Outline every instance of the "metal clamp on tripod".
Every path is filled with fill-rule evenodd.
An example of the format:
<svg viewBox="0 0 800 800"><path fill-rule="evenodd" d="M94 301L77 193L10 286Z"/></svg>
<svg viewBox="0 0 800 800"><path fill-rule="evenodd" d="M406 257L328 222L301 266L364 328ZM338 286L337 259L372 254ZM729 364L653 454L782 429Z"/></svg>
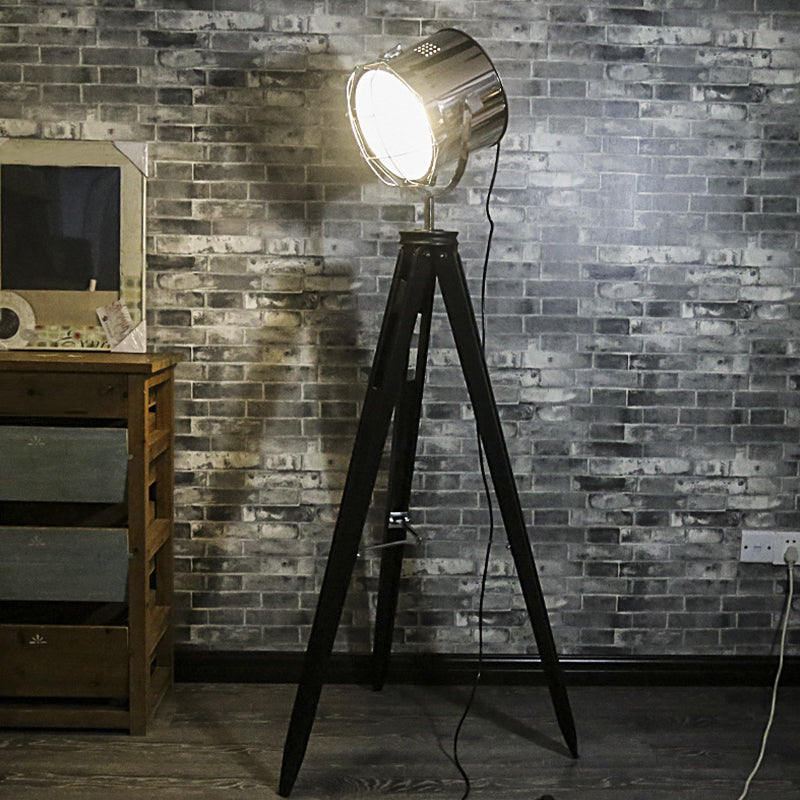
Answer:
<svg viewBox="0 0 800 800"><path fill-rule="evenodd" d="M422 542L422 538L411 525L408 512L404 511L395 511L389 513L387 527L387 531L401 531L405 534L411 534L412 539L405 535L401 538L396 539L392 538L380 544L372 545L366 547L359 551L359 557L366 552L414 544L418 544Z"/></svg>

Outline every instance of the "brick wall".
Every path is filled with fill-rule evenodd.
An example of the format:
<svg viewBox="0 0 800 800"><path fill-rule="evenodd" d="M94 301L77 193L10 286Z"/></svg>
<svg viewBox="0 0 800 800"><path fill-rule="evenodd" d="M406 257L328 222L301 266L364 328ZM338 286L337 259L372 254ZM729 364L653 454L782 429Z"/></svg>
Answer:
<svg viewBox="0 0 800 800"><path fill-rule="evenodd" d="M416 198L382 187L360 162L344 118L343 86L351 66L439 27L452 24L476 36L494 59L510 97L512 113L492 205L496 228L487 299L488 359L557 640L563 653L765 653L771 648L786 585L782 569L737 563L741 527L800 528L797 500L799 444L798 244L800 15L796 0L631 0L553 3L536 0L196 0L6 0L0 4L0 131L2 135L151 141L148 217L148 314L150 346L180 351L177 486L178 642L225 649L301 650L308 632L395 253L398 229L415 226L422 212ZM406 560L396 650L473 652L476 643L476 597L488 521L476 460L474 426L449 334L437 306L413 502L413 520L426 540ZM519 654L535 650L502 532L498 532L488 584L485 644L494 652ZM482 207L493 153L476 153L458 190L438 206L438 223L460 231L461 252L477 295L486 230ZM370 555L359 561L336 646L362 652L369 641L377 561ZM374 542L380 525L378 501L364 538Z"/></svg>

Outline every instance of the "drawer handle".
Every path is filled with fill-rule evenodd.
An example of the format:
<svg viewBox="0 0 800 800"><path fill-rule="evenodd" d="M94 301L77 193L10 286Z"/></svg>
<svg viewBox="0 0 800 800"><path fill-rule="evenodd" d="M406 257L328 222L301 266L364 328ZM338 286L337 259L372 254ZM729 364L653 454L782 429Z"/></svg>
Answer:
<svg viewBox="0 0 800 800"><path fill-rule="evenodd" d="M29 639L28 644L31 645L47 645L47 641L45 637L39 634L35 634Z"/></svg>

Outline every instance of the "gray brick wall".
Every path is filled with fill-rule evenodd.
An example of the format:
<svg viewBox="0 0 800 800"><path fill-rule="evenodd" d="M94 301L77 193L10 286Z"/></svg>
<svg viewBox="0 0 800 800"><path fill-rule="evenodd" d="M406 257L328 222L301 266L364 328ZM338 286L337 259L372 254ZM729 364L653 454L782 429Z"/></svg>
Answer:
<svg viewBox="0 0 800 800"><path fill-rule="evenodd" d="M148 140L152 159L148 212L148 320L151 347L180 351L177 486L178 642L225 649L301 650L308 632L401 227L413 227L422 213L416 198L382 187L360 162L344 117L343 86L351 66L439 27L453 24L476 36L492 56L509 93L512 113L492 206L497 224L487 299L488 358L558 644L564 653L702 654L766 653L772 645L787 582L780 568L737 563L741 527L800 528L797 499L800 440L798 257L800 11L795 0L620 0L612 2L325 0L76 0L53 2L22 0L0 5L0 134L7 136ZM413 503L414 522L426 539L406 560L396 649L473 652L476 640L476 598L488 518L478 473L473 423L448 329L437 309ZM488 585L485 643L494 652L519 654L535 650L502 532L498 532ZM493 154L476 154L459 189L439 205L438 222L460 232L461 252L476 293L486 232L482 206ZM378 562L371 555L359 561L336 647L362 652L368 645ZM376 540L380 500L364 539Z"/></svg>

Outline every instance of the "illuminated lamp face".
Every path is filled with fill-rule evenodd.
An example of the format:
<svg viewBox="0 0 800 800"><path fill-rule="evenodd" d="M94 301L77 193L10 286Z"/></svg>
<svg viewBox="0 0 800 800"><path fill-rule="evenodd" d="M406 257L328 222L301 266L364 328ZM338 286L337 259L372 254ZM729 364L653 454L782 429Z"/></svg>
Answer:
<svg viewBox="0 0 800 800"><path fill-rule="evenodd" d="M357 126L372 158L378 161L385 170L401 181L412 183L425 181L433 167L435 155L435 140L422 100L404 81L389 71L382 69L372 69L364 72L355 85L352 110L353 124Z"/></svg>

